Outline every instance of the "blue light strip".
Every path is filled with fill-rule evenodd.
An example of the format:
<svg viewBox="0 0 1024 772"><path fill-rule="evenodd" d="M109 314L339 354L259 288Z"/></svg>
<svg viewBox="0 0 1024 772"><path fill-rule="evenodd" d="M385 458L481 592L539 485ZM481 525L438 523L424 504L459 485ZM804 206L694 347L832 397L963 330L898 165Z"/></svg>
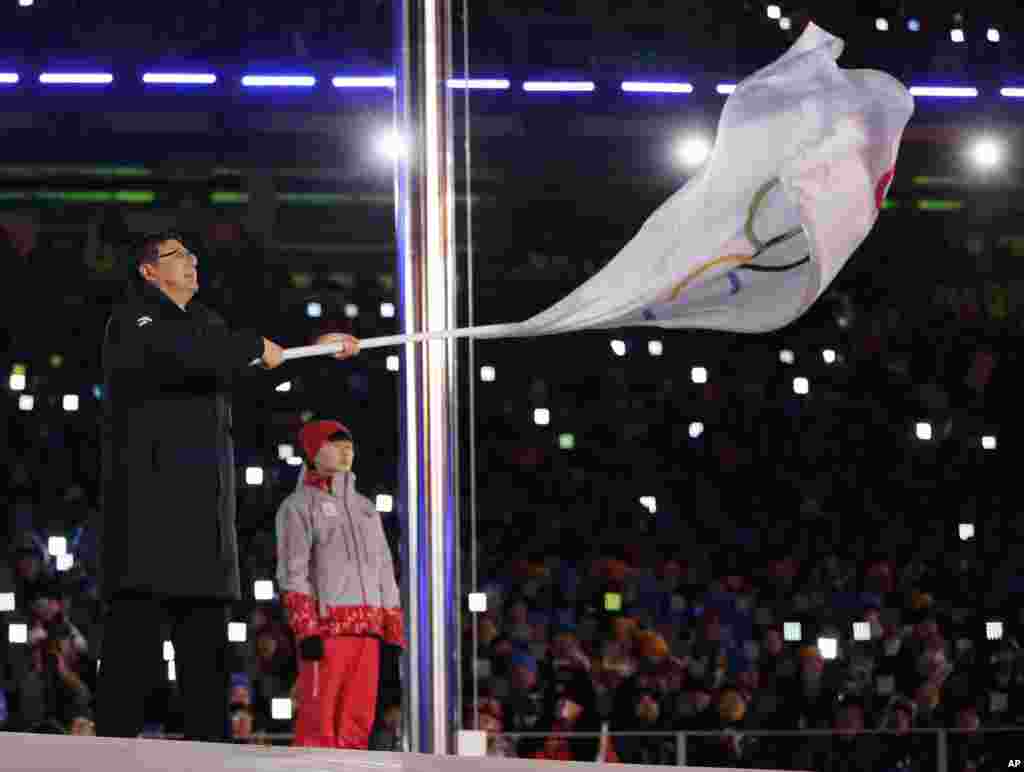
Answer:
<svg viewBox="0 0 1024 772"><path fill-rule="evenodd" d="M528 81L523 83L523 91L530 92L569 93L587 93L595 91L595 84L590 81Z"/></svg>
<svg viewBox="0 0 1024 772"><path fill-rule="evenodd" d="M110 73L85 73L63 72L44 72L39 77L39 82L43 84L52 85L106 85L113 82L113 75Z"/></svg>
<svg viewBox="0 0 1024 772"><path fill-rule="evenodd" d="M693 93L694 89L692 84L685 82L653 82L631 81L623 81L621 87L623 92L634 93L688 94Z"/></svg>
<svg viewBox="0 0 1024 772"><path fill-rule="evenodd" d="M381 88L394 89L396 81L395 76L337 76L332 79L332 85L336 88Z"/></svg>
<svg viewBox="0 0 1024 772"><path fill-rule="evenodd" d="M911 86L910 90L911 96L936 97L959 98L974 98L978 96L978 89L973 87L941 86Z"/></svg>
<svg viewBox="0 0 1024 772"><path fill-rule="evenodd" d="M147 84L158 85L211 85L217 83L217 75L210 73L176 73L148 72L143 75L143 82Z"/></svg>
<svg viewBox="0 0 1024 772"><path fill-rule="evenodd" d="M8 72L0 72L0 84L7 85L13 85L19 83L20 77L18 73Z"/></svg>
<svg viewBox="0 0 1024 772"><path fill-rule="evenodd" d="M316 85L316 78L311 75L273 75L249 74L242 77L242 85L246 87L288 87L309 88Z"/></svg>
<svg viewBox="0 0 1024 772"><path fill-rule="evenodd" d="M511 84L509 80L505 79L476 79L470 78L467 84L466 79L450 79L448 82L449 87L455 89L486 90L505 90L509 89Z"/></svg>
<svg viewBox="0 0 1024 772"><path fill-rule="evenodd" d="M1024 98L1024 88L1018 87L1005 87L1000 90L1000 95L1006 98Z"/></svg>
<svg viewBox="0 0 1024 772"><path fill-rule="evenodd" d="M718 94L725 95L733 94L738 84L730 83L721 83L716 86L716 90Z"/></svg>

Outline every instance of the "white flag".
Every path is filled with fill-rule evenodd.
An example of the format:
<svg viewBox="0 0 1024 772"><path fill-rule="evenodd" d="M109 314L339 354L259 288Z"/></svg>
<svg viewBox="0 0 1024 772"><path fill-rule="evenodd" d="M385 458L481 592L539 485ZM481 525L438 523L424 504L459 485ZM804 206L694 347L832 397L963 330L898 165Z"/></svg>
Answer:
<svg viewBox="0 0 1024 772"><path fill-rule="evenodd" d="M458 330L441 330L363 340L363 349L447 337L510 337L552 334L582 329L645 325L673 328L696 328L756 333L777 329L797 319L822 294L873 227L893 177L901 136L913 112L913 99L903 84L881 71L840 69L836 63L844 42L811 23L784 56L739 83L724 105L714 146L704 169L651 215L634 238L603 269L560 302L524 322ZM316 346L286 351L286 358L334 352L337 347Z"/></svg>

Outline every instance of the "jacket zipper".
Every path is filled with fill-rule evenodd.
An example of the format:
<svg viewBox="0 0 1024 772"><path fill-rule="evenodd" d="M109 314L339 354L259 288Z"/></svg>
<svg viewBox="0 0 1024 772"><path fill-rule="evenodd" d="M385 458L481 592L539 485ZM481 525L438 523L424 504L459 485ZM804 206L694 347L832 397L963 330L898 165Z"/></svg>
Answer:
<svg viewBox="0 0 1024 772"><path fill-rule="evenodd" d="M366 591L366 587L361 566L361 559L359 555L358 542L354 523L348 503L348 489L346 480L346 487L343 499L343 502L348 519L353 538L353 544L356 560L357 571L359 575L360 582L363 600L363 608L367 607L368 603Z"/></svg>

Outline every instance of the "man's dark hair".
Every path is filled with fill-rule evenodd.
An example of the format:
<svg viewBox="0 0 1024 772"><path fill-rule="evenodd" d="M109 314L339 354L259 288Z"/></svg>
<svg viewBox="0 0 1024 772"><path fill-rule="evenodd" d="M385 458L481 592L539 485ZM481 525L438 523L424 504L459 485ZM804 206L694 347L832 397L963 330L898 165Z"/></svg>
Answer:
<svg viewBox="0 0 1024 772"><path fill-rule="evenodd" d="M176 232L168 230L146 234L139 242L136 251L136 264L140 265L144 263L155 263L159 255L159 245L165 241L174 240L183 241L181 235Z"/></svg>

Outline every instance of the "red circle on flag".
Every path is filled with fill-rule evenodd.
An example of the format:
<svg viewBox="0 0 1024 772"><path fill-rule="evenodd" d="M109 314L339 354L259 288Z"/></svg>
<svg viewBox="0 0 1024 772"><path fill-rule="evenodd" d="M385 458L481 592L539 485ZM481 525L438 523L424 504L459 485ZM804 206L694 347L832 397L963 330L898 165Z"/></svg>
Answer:
<svg viewBox="0 0 1024 772"><path fill-rule="evenodd" d="M882 176L877 183L875 192L876 208L881 210L888 191L888 189L895 176L895 166L886 171Z"/></svg>

